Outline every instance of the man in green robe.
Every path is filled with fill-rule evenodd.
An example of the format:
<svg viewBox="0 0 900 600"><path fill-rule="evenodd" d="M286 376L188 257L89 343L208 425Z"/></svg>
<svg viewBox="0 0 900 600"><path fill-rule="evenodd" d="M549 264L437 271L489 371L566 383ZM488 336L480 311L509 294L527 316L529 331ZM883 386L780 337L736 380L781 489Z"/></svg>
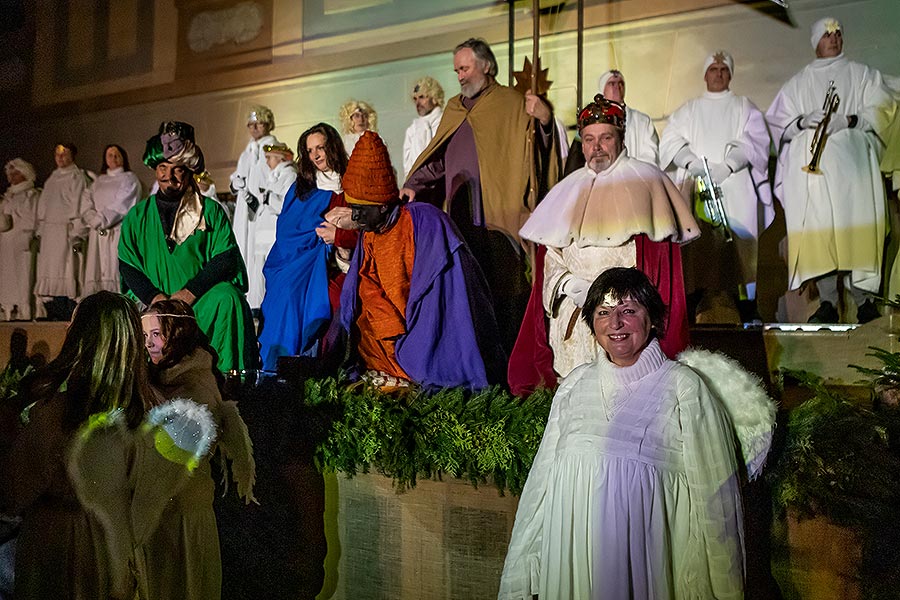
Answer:
<svg viewBox="0 0 900 600"><path fill-rule="evenodd" d="M119 245L119 264L125 292L146 305L165 298L180 299L192 305L199 325L218 354L218 368L224 372L256 368L258 363L258 349L249 307L246 301L247 275L233 232L224 210L216 201L203 196L198 192L193 175L204 170L202 151L194 142L194 127L182 122L165 122L160 127L159 134L148 140L143 160L146 165L155 170L159 191L132 208L123 220Z"/></svg>

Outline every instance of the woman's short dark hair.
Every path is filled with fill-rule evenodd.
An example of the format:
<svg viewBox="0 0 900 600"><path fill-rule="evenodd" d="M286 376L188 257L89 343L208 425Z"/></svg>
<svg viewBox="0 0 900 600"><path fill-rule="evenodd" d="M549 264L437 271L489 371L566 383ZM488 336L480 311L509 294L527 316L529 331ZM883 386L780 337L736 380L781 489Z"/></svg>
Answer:
<svg viewBox="0 0 900 600"><path fill-rule="evenodd" d="M309 157L306 146L307 137L315 133L325 136L325 149L328 165L333 171L342 177L345 174L348 162L348 157L341 136L335 128L325 123L319 123L303 132L298 140L297 149L297 160L299 176L306 183L306 187L315 187L317 169Z"/></svg>
<svg viewBox="0 0 900 600"><path fill-rule="evenodd" d="M123 171L128 172L131 170L127 152L124 148L117 144L109 144L104 148L102 158L102 165L100 171L101 175L107 173L108 169L106 158L107 151L111 148L116 148L120 153L123 159Z"/></svg>
<svg viewBox="0 0 900 600"><path fill-rule="evenodd" d="M582 317L590 329L594 332L593 321L594 313L608 295L618 300L630 298L643 306L648 312L649 317L657 338L664 334L667 309L658 291L643 272L634 268L615 267L606 270L597 277L589 288L582 312Z"/></svg>
<svg viewBox="0 0 900 600"><path fill-rule="evenodd" d="M472 50L476 58L483 63L489 66L488 74L492 77L496 78L498 74L498 66L496 58L487 42L479 38L471 38L459 44L454 50L454 55L463 49L468 48Z"/></svg>

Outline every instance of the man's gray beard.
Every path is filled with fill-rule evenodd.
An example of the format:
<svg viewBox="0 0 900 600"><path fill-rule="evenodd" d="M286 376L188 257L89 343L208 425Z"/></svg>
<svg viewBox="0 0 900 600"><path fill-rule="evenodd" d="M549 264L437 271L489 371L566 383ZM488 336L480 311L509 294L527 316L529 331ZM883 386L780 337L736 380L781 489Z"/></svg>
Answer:
<svg viewBox="0 0 900 600"><path fill-rule="evenodd" d="M481 87L474 89L474 84L470 83L465 85L461 85L461 95L467 98L472 98L485 88L486 88L489 82L486 77Z"/></svg>
<svg viewBox="0 0 900 600"><path fill-rule="evenodd" d="M603 158L593 158L587 162L590 169L597 173L607 170L611 165L613 161L608 157Z"/></svg>

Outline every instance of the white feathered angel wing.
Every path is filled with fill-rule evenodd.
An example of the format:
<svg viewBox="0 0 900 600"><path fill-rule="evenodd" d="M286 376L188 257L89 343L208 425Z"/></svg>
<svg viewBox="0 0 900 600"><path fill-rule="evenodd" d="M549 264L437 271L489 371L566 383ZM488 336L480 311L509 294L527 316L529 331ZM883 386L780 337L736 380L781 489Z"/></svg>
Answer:
<svg viewBox="0 0 900 600"><path fill-rule="evenodd" d="M767 394L759 378L745 370L738 362L722 354L705 350L690 348L678 355L677 360L696 371L725 409L733 425L747 471L748 477L752 482L761 472L771 445L777 410L777 404Z"/></svg>

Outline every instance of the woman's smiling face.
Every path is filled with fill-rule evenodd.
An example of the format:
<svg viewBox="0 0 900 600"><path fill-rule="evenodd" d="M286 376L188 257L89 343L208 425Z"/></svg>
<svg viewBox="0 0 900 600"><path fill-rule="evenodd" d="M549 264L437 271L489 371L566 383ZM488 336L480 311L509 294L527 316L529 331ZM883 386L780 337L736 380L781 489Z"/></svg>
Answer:
<svg viewBox="0 0 900 600"><path fill-rule="evenodd" d="M595 309L593 317L593 327L595 338L613 363L623 367L633 365L649 341L652 328L651 320L647 309L629 296L619 300L607 298Z"/></svg>

